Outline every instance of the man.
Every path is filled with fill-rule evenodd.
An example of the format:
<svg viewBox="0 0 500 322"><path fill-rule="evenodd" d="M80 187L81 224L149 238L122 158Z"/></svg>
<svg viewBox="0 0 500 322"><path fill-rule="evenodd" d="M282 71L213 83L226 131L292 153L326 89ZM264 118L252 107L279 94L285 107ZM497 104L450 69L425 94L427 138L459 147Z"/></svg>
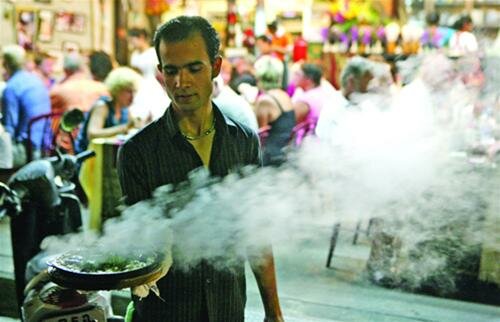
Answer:
<svg viewBox="0 0 500 322"><path fill-rule="evenodd" d="M113 62L110 56L106 52L102 51L93 51L89 56L89 69L93 80L100 82L104 82L104 81L113 68Z"/></svg>
<svg viewBox="0 0 500 322"><path fill-rule="evenodd" d="M148 122L154 119L161 117L165 111L165 107L168 106L168 98L157 78L157 71L158 59L155 52L155 48L150 45L149 36L148 32L142 28L133 28L127 32L133 49L130 60L130 66L138 71L145 77L141 83L130 110L131 114L138 119L146 120Z"/></svg>
<svg viewBox="0 0 500 322"><path fill-rule="evenodd" d="M77 79L88 78L85 72L82 68L83 64L83 60L79 53L75 51L72 51L65 54L63 58L63 67L64 77L58 83L64 83L70 80Z"/></svg>
<svg viewBox="0 0 500 322"><path fill-rule="evenodd" d="M130 66L136 69L143 74L143 76L147 78L150 77L154 78L156 73L156 66L158 62L155 50L150 44L148 32L142 28L133 28L128 31L128 36L133 49L130 60Z"/></svg>
<svg viewBox="0 0 500 322"><path fill-rule="evenodd" d="M25 71L23 67L26 55L25 51L20 45L9 45L4 47L2 51L3 65L5 71L6 85L2 98L2 123L11 137L13 145L13 157L14 167L18 167L26 163L27 158L26 151L26 146L28 138L28 124L31 119L42 114L50 113L50 103L48 91L38 76ZM33 148L33 157L35 158L40 155L40 151L43 133L43 122L35 122L31 129L31 144Z"/></svg>
<svg viewBox="0 0 500 322"><path fill-rule="evenodd" d="M477 52L479 48L477 40L474 34L472 33L473 29L473 23L472 18L468 15L463 15L455 22L454 27L456 31L451 37L449 43L449 56L460 56Z"/></svg>
<svg viewBox="0 0 500 322"><path fill-rule="evenodd" d="M64 112L70 109L77 108L84 112L88 112L96 101L103 96L109 96L108 90L104 84L91 78L83 69L83 59L76 53L66 54L64 61L64 69L67 76L64 82L55 85L50 92L51 108L53 112Z"/></svg>
<svg viewBox="0 0 500 322"><path fill-rule="evenodd" d="M337 94L337 92L333 86L327 81L323 79L321 67L319 65L310 63L305 63L300 65L300 69L294 73L294 83L296 89L292 97L292 101L296 112L297 122L309 121L314 124L317 122L319 114L324 104L330 101L332 96Z"/></svg>
<svg viewBox="0 0 500 322"><path fill-rule="evenodd" d="M278 32L278 22L275 20L267 25L268 31L267 36L269 36L271 40L272 46L272 51L281 61L285 62L288 52L288 48L289 42L287 35L282 32Z"/></svg>
<svg viewBox="0 0 500 322"><path fill-rule="evenodd" d="M211 100L213 88L212 81L220 72L222 59L219 55L220 40L215 30L204 18L181 16L167 22L157 30L154 41L159 61L158 69L163 73L165 89L172 102L162 117L144 128L122 146L119 153L118 167L120 182L128 205L149 198L156 187L170 183L175 184L185 181L189 172L204 165L215 176L223 176L243 165L260 163L258 137L252 130L225 117ZM153 295L143 298L133 297L135 310L133 321L171 322L210 321L218 322L227 321L244 321L245 291L244 265L242 261L230 271L220 271L205 261L187 272L175 267L176 258L174 256L174 265L167 274L157 282L163 302ZM272 252L269 248L261 258L249 258L261 293L267 321L283 321L278 300Z"/></svg>
<svg viewBox="0 0 500 322"><path fill-rule="evenodd" d="M345 112L349 110L349 107L355 105L352 100L355 93L366 93L368 90L368 85L374 75L372 62L367 59L357 56L350 59L344 68L341 74L341 93L332 97L333 99L329 100L327 105L322 108L318 120L315 132L321 139L332 138L332 130L338 126L338 124L345 115Z"/></svg>
<svg viewBox="0 0 500 322"><path fill-rule="evenodd" d="M273 52L272 47L272 40L269 36L265 35L261 35L256 38L256 53L258 57L265 55L269 55L276 56Z"/></svg>
<svg viewBox="0 0 500 322"><path fill-rule="evenodd" d="M278 22L279 21L275 20L267 25L267 35L271 40L271 48L273 55L274 55L283 62L284 67L284 71L282 81L282 89L286 90L288 83L288 68L289 38L284 29L278 27Z"/></svg>

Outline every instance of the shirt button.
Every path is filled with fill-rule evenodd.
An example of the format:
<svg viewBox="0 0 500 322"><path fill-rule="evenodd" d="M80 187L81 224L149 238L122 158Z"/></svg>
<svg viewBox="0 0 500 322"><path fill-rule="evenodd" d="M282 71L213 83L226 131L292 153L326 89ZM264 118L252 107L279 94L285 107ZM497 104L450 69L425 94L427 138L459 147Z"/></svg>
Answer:
<svg viewBox="0 0 500 322"><path fill-rule="evenodd" d="M211 281L208 277L206 280L207 285L208 284L212 283L211 282Z"/></svg>

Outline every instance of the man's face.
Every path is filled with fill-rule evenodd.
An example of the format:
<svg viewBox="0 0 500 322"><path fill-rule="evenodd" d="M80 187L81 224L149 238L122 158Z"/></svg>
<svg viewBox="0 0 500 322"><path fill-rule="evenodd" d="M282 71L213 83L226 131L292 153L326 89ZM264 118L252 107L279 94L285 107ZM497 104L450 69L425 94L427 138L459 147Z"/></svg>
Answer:
<svg viewBox="0 0 500 322"><path fill-rule="evenodd" d="M116 95L116 99L120 107L127 107L131 105L133 101L135 90L134 88L127 88L120 90Z"/></svg>
<svg viewBox="0 0 500 322"><path fill-rule="evenodd" d="M292 73L291 82L296 86L304 89L305 87L305 78L306 78L302 70L300 69L299 69Z"/></svg>
<svg viewBox="0 0 500 322"><path fill-rule="evenodd" d="M144 38L137 36L130 36L129 38L129 42L131 46L133 49L137 49L141 48L142 43L144 42Z"/></svg>
<svg viewBox="0 0 500 322"><path fill-rule="evenodd" d="M259 54L263 55L272 53L271 52L271 44L263 40L259 39L256 42L256 46L259 53Z"/></svg>
<svg viewBox="0 0 500 322"><path fill-rule="evenodd" d="M221 57L217 58L212 67L203 38L199 33L197 33L184 40L170 43L161 42L159 48L161 62L158 67L163 74L165 90L172 101L173 107L178 111L190 113L203 108L210 108L210 101L213 88L212 78L219 74L221 66Z"/></svg>

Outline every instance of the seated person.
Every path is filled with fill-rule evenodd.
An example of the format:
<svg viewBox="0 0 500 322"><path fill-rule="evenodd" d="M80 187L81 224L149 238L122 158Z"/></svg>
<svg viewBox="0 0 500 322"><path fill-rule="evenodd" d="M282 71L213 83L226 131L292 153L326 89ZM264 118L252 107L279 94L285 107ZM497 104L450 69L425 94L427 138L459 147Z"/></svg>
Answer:
<svg viewBox="0 0 500 322"><path fill-rule="evenodd" d="M296 89L292 97L292 100L296 113L297 122L309 122L312 124L316 124L321 110L324 103L329 101L332 97L336 95L336 91L334 87L322 78L322 69L318 64L304 63L300 67L294 74L293 81L296 87Z"/></svg>
<svg viewBox="0 0 500 322"><path fill-rule="evenodd" d="M106 86L101 82L91 79L91 75L87 74L85 71L84 61L82 57L76 53L71 53L70 55L66 55L63 62L65 71L73 70L72 76L67 78L64 82L54 85L51 90L50 93L51 106L52 112L65 112L73 108L78 108L84 112L88 112L99 97L108 96L108 92Z"/></svg>
<svg viewBox="0 0 500 322"><path fill-rule="evenodd" d="M449 56L461 56L463 55L477 52L479 48L478 45L477 39L473 33L473 21L469 15L463 15L455 22L454 27L456 31L451 37L449 41Z"/></svg>
<svg viewBox="0 0 500 322"><path fill-rule="evenodd" d="M91 139L98 138L102 138L115 136L121 134L127 134L130 129L137 126L137 120L129 117L128 108L132 102L139 83L141 80L141 75L129 68L125 67L119 67L110 72L105 81L107 87L111 96L109 97L104 96L99 98L86 116L77 140L75 149L77 153L86 150Z"/></svg>
<svg viewBox="0 0 500 322"><path fill-rule="evenodd" d="M2 48L2 60L6 82L1 99L1 105L3 117L1 121L5 129L10 135L12 142L14 167L19 167L25 164L28 158L27 151L30 145L32 150L30 156L33 160L42 156L42 141L44 137L44 126L43 122L35 122L31 127L30 137L28 139L28 130L30 120L38 116L45 114L50 113L50 105L49 92L39 77L27 71L24 66L26 61L26 52L21 46L15 45L7 45Z"/></svg>
<svg viewBox="0 0 500 322"><path fill-rule="evenodd" d="M321 139L325 140L335 138L333 133L342 121L345 116L347 111L360 110L355 101L356 94L368 92L370 82L374 76L374 64L369 60L359 56L355 56L350 59L342 70L341 77L341 92L333 95L321 111L315 131L316 135Z"/></svg>
<svg viewBox="0 0 500 322"><path fill-rule="evenodd" d="M257 85L261 93L255 103L255 107L259 128L264 128L269 127L269 131L267 136L263 145L263 165L278 165L282 164L285 158L283 148L289 143L292 131L296 123L295 112L290 98L286 92L282 89L283 64L278 58L267 55L258 59L255 64L255 69L257 80Z"/></svg>

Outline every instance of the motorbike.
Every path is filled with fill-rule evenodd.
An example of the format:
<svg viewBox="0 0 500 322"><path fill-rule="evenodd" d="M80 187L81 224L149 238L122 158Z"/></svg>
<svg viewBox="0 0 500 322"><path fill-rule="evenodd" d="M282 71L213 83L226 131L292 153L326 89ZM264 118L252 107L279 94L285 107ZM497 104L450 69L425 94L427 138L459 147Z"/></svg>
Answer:
<svg viewBox="0 0 500 322"><path fill-rule="evenodd" d="M75 184L71 181L82 162L96 154L92 151L85 151L77 155L62 154L58 151L55 156L30 162L13 174L6 184L0 183L0 218L7 215L10 219L10 224L16 296L21 318L26 322L99 322L124 321L121 317L113 315L109 293L98 291L84 291L60 286L52 282L47 270L49 255L41 250L42 241L49 236L58 236L78 232L82 229L82 206L75 192ZM73 112L69 116L65 114L62 119L61 126L65 131L77 125L75 121L83 118L77 112Z"/></svg>

